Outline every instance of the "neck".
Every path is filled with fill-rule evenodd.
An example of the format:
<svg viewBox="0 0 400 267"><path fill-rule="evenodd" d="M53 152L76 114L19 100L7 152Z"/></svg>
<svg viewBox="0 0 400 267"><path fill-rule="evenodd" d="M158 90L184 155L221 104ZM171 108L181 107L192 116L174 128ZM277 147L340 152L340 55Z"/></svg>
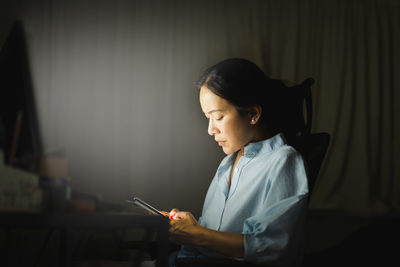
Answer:
<svg viewBox="0 0 400 267"><path fill-rule="evenodd" d="M252 138L251 142L257 142L262 141L268 139L272 137L276 134L269 130L261 128L258 128L255 134L254 135L253 140Z"/></svg>
<svg viewBox="0 0 400 267"><path fill-rule="evenodd" d="M244 155L244 146L242 147L241 148L238 153L237 156L239 157Z"/></svg>

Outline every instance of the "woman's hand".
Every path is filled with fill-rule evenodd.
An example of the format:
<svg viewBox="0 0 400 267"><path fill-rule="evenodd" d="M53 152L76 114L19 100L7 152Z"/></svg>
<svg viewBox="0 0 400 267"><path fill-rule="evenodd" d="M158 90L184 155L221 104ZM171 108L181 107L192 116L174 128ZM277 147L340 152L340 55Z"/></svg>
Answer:
<svg viewBox="0 0 400 267"><path fill-rule="evenodd" d="M197 221L190 212L183 212L173 209L169 214L171 219L170 224L170 241L178 244L185 245L196 245L202 228Z"/></svg>
<svg viewBox="0 0 400 267"><path fill-rule="evenodd" d="M176 208L172 209L169 213L169 217L171 220L176 219L178 219L177 214L177 213L181 212L177 209Z"/></svg>
<svg viewBox="0 0 400 267"><path fill-rule="evenodd" d="M170 217L169 212L163 211L159 211L165 216Z"/></svg>
<svg viewBox="0 0 400 267"><path fill-rule="evenodd" d="M200 225L190 212L184 212L174 209L168 213L164 213L170 217L170 241L182 245L192 245L205 247L230 257L240 258L244 257L244 234L223 232L212 230L204 227Z"/></svg>
<svg viewBox="0 0 400 267"><path fill-rule="evenodd" d="M173 209L169 212L164 211L160 211L163 215L168 217L168 218L172 220L173 219L175 219L175 216L177 212L178 214L179 210L174 208L175 209Z"/></svg>

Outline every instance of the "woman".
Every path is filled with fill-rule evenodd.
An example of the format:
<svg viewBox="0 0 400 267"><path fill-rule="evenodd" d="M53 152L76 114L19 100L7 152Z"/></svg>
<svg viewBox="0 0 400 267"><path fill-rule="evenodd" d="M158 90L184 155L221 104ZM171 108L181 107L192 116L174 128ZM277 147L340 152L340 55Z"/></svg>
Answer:
<svg viewBox="0 0 400 267"><path fill-rule="evenodd" d="M288 122L280 115L285 113L281 93L284 85L278 81L269 78L253 63L247 60L234 58L225 60L208 69L201 77L197 85L200 91L200 103L202 110L209 121L208 132L227 155L222 161L208 190L204 204L201 218L197 222L191 213L173 209L169 214L173 219L170 224L170 237L173 242L183 245L177 257L227 257L259 264L294 265L301 263L303 243L303 219L306 207L308 190L306 173L304 163L299 153L286 143L284 135L280 132L281 126Z"/></svg>

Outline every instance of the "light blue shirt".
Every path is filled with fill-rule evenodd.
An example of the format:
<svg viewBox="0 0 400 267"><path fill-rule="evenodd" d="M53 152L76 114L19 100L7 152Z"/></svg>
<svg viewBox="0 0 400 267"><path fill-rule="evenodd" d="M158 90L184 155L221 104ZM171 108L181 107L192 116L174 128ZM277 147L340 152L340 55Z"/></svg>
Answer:
<svg viewBox="0 0 400 267"><path fill-rule="evenodd" d="M308 189L305 165L301 156L296 150L287 144L282 134L278 134L273 137L262 141L245 145L244 154L239 160L233 174L231 185L229 188L229 180L236 153L226 156L222 161L211 183L206 196L201 217L198 223L207 228L219 231L244 234L245 261L261 264L294 265L301 263L303 252L303 220L306 209ZM205 248L183 246L177 257L223 257L223 256Z"/></svg>

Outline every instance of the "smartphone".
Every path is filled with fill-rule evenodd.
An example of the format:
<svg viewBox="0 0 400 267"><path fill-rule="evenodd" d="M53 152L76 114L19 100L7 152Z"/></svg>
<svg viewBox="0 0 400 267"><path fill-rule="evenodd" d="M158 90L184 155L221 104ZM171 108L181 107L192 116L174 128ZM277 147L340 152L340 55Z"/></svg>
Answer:
<svg viewBox="0 0 400 267"><path fill-rule="evenodd" d="M129 203L135 204L136 205L146 210L151 213L156 215L160 215L168 218L169 217L165 215L155 208L150 205L144 201L140 199L137 197L132 197L131 199L125 200Z"/></svg>

